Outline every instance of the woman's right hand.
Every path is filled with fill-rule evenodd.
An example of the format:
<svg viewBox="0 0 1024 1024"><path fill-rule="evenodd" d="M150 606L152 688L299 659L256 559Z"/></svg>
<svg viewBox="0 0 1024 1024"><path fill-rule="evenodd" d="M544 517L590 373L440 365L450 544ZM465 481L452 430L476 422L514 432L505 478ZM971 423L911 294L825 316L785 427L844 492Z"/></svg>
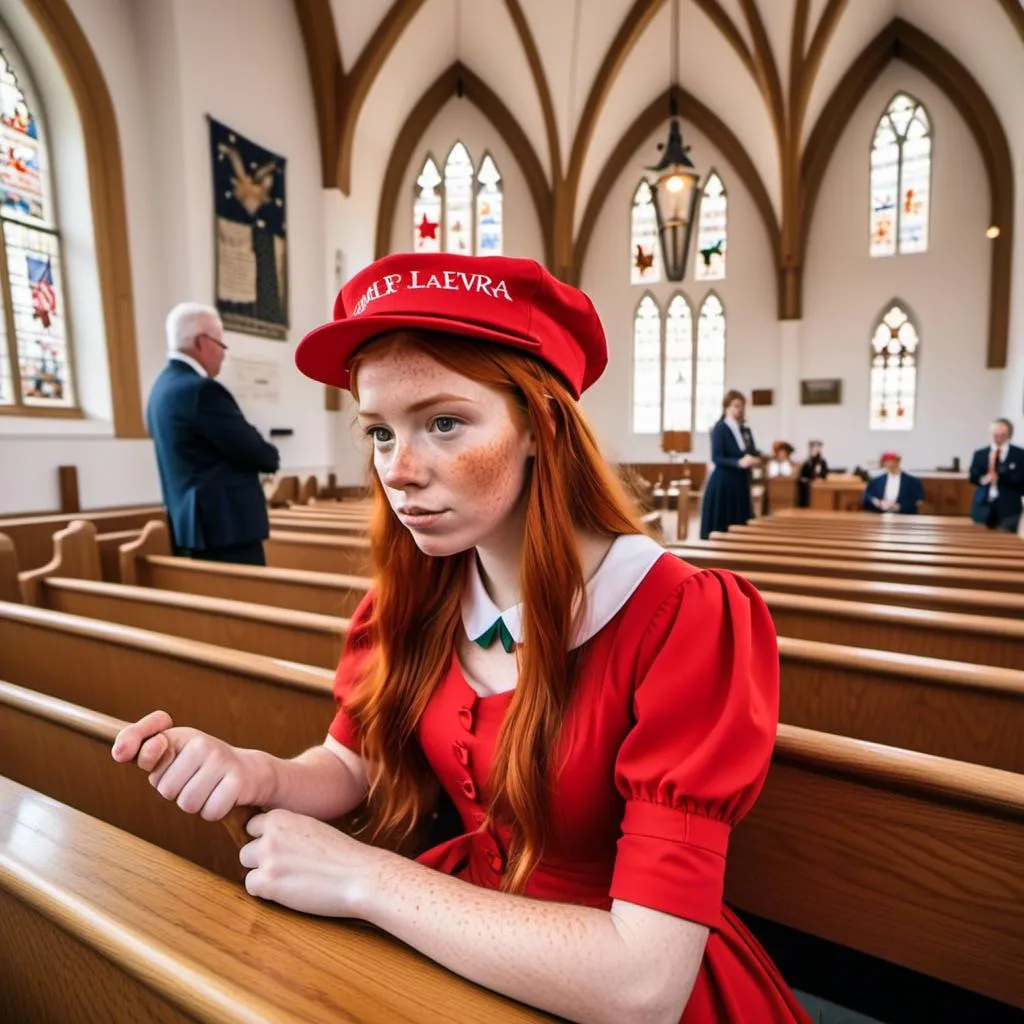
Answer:
<svg viewBox="0 0 1024 1024"><path fill-rule="evenodd" d="M753 455L746 454L741 456L738 462L739 467L745 469L752 467L758 460Z"/></svg>
<svg viewBox="0 0 1024 1024"><path fill-rule="evenodd" d="M124 763L134 760L141 769L149 773L149 781L165 799L172 800L186 813L200 813L202 818L209 821L222 820L236 806L262 806L268 803L273 771L269 759L259 751L239 749L196 729L173 726L172 718L165 711L154 711L119 732L112 747L114 761Z"/></svg>

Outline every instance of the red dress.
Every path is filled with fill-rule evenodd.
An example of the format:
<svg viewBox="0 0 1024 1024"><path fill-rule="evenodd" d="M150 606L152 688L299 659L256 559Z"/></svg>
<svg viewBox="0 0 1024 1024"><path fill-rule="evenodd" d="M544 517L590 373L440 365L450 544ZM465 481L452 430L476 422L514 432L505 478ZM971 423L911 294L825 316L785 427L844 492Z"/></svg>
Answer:
<svg viewBox="0 0 1024 1024"><path fill-rule="evenodd" d="M577 691L565 720L546 853L524 887L526 896L608 909L613 899L626 900L702 924L711 930L695 987L681 1019L684 1024L715 1022L762 1024L810 1020L758 943L721 900L729 830L753 806L768 770L778 716L778 656L773 621L751 584L726 572L698 570L668 553L658 559L620 611L583 647ZM485 789L501 723L515 691L480 697L468 686L455 656L429 703L416 733L427 758L461 815L467 833L422 855L422 862L489 889L500 885L506 836L484 833ZM335 739L358 752L358 726L344 709L345 698L373 640L365 626L371 596L356 611L336 678L337 715L329 731Z"/></svg>

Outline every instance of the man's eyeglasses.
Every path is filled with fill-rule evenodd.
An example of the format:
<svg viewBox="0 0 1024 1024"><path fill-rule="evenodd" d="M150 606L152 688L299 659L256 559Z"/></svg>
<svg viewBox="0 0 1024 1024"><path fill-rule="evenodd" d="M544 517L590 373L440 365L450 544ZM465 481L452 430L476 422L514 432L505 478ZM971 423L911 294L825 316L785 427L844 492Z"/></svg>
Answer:
<svg viewBox="0 0 1024 1024"><path fill-rule="evenodd" d="M222 350L227 351L228 347L223 341L210 335L205 333L198 334L196 338L203 338L214 343L222 349Z"/></svg>

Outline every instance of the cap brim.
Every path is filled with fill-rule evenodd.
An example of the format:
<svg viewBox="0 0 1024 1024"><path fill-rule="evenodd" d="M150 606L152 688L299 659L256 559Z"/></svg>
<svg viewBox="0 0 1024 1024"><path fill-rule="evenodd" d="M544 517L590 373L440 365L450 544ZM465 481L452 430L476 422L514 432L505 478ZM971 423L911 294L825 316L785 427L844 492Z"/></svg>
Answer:
<svg viewBox="0 0 1024 1024"><path fill-rule="evenodd" d="M332 322L310 331L300 342L295 351L295 366L306 376L322 383L346 390L350 388L349 362L353 354L362 346L382 334L404 330L424 330L448 333L497 343L535 354L540 350L540 343L531 338L480 326L469 321L427 316L403 315L378 315Z"/></svg>

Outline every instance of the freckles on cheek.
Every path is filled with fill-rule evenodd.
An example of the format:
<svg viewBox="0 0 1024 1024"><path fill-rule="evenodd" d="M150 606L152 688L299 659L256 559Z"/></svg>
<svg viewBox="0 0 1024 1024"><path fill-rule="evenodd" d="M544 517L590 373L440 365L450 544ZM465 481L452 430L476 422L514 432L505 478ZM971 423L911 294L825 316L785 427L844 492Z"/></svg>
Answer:
<svg viewBox="0 0 1024 1024"><path fill-rule="evenodd" d="M514 502L517 497L522 477L522 464L517 456L515 435L507 435L458 454L453 461L450 478L452 488L469 497L483 510L497 510Z"/></svg>

